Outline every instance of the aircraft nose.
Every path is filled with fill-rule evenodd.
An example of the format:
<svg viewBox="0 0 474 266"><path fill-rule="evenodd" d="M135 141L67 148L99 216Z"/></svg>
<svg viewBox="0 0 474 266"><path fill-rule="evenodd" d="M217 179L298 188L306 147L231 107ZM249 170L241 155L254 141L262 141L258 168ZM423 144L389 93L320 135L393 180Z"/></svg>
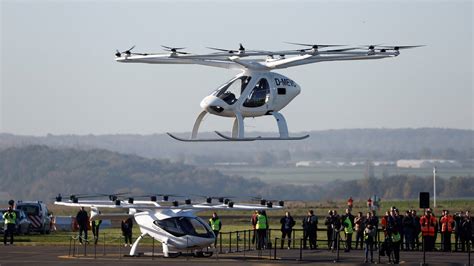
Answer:
<svg viewBox="0 0 474 266"><path fill-rule="evenodd" d="M208 112L213 113L221 113L223 110L224 112L224 107L228 105L221 99L215 96L213 96L211 95L206 97L201 101L200 106Z"/></svg>

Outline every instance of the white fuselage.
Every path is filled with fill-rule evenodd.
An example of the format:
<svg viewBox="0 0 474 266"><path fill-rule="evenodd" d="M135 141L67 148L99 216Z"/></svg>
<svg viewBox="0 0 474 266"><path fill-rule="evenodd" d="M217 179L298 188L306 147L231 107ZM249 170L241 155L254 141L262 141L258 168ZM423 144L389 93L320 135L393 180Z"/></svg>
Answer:
<svg viewBox="0 0 474 266"><path fill-rule="evenodd" d="M199 217L195 216L193 212L187 211L164 210L156 211L151 210L136 213L134 216L142 234L147 234L164 245L179 250L194 248L198 249L210 246L214 242L215 237L208 224L203 221Z"/></svg>
<svg viewBox="0 0 474 266"><path fill-rule="evenodd" d="M239 113L244 117L257 117L270 114L272 112L278 112L287 105L300 93L301 89L299 85L291 79L280 74L267 71L245 71L232 79L220 87L212 94L204 98L201 102L200 106L209 113L220 116L229 117L236 117L235 113Z"/></svg>

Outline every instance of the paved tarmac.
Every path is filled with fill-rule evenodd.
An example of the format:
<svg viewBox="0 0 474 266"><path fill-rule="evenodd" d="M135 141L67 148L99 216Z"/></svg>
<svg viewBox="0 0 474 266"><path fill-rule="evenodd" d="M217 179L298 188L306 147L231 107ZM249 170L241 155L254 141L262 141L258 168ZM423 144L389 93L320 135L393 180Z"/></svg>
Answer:
<svg viewBox="0 0 474 266"><path fill-rule="evenodd" d="M151 257L151 247L141 247L140 251L145 252L145 256L135 257L127 257L122 254L127 253L129 248L110 246L105 248L105 256L103 246L97 246L95 258L93 246L89 246L85 257L83 247L79 247L74 256L70 253L69 246L6 246L0 245L0 266L9 265L112 265L154 265L158 264L175 265L191 264L196 265L239 265L246 264L250 265L275 264L330 264L363 265L364 255L363 250L354 250L348 253L340 252L339 261L335 264L336 253L325 250L303 250L302 260L299 260L300 253L298 249L293 250L277 249L276 260L274 259L274 250L266 250L262 252L253 251L218 254L208 258L198 258L185 255L175 258L164 258L159 255ZM426 254L426 264L431 265L468 265L468 253L454 253L432 252ZM405 252L401 251L401 264L410 265L419 265L423 260L423 252ZM388 264L388 257L381 257L380 264ZM378 255L373 258L378 263ZM474 263L471 257L471 266Z"/></svg>

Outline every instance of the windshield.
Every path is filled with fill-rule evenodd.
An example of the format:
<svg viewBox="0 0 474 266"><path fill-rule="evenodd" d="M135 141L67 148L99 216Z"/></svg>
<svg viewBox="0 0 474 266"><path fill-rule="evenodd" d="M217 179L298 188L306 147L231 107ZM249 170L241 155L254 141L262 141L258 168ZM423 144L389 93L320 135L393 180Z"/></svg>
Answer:
<svg viewBox="0 0 474 266"><path fill-rule="evenodd" d="M229 104L232 104L236 102L247 86L251 78L252 77L246 76L241 76L243 77L235 78L226 83L222 86L217 89L212 95L213 95L222 99Z"/></svg>
<svg viewBox="0 0 474 266"><path fill-rule="evenodd" d="M181 236L188 235L201 237L205 238L209 238L213 237L213 233L211 233L203 223L202 221L196 218L186 217L174 217L166 219L154 221L154 224L169 233L175 236Z"/></svg>
<svg viewBox="0 0 474 266"><path fill-rule="evenodd" d="M39 215L39 208L38 206L28 205L19 205L21 206L17 206L17 209L23 210L27 215Z"/></svg>

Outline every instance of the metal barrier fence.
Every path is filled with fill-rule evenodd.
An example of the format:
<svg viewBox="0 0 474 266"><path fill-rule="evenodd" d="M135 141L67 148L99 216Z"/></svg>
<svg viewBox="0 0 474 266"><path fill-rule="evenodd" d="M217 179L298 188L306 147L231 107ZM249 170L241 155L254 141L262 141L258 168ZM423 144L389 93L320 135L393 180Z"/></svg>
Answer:
<svg viewBox="0 0 474 266"><path fill-rule="evenodd" d="M285 238L281 238L281 231L278 229L268 229L264 245L260 250L257 248L258 238L255 229L226 232L219 232L218 239L215 249L217 260L219 253L228 253L243 252L244 257L246 252L253 251L257 251L257 258L277 259L278 250L281 249L285 242L290 241L290 249L299 249L299 260L304 260L304 255L308 239L304 234L302 229L293 229L291 239ZM102 248L102 256L106 256L108 252L118 253L119 260L127 255L122 247L125 238L121 235L108 233L103 232L99 240L99 244L94 244L94 239L91 238L87 241L76 234L63 236L69 237L69 247L68 256L73 257L82 256L86 257L89 256L90 248L93 248L94 258L97 258L97 253L98 249ZM316 237L317 249L330 249L334 254L334 262L340 261L340 253L341 247L345 247L344 231L340 231L333 234L334 241L330 241ZM379 251L382 243L383 231L378 231L373 251L378 253L378 263L381 260ZM155 257L155 240L149 236L149 240L142 242L141 247L149 247L151 242L152 251L151 256L152 261ZM468 265L470 265L471 243L468 242L467 249ZM317 237L328 232L324 229L317 229ZM423 241L420 241L421 250L417 249L419 251L423 251ZM438 241L437 244L442 244Z"/></svg>

